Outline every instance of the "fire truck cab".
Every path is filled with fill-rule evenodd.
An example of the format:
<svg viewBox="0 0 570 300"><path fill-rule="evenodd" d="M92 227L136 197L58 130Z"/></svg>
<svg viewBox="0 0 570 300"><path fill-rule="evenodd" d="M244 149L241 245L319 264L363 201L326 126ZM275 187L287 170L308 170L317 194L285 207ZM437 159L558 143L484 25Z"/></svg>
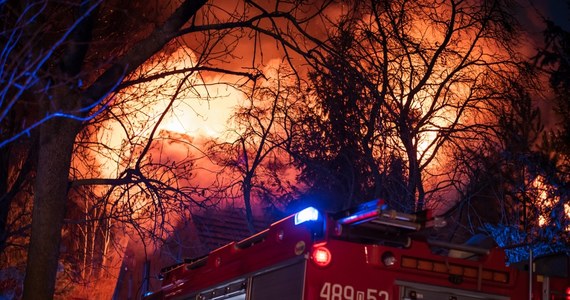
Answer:
<svg viewBox="0 0 570 300"><path fill-rule="evenodd" d="M162 270L163 281L161 289L148 295L143 299L182 299L305 300L471 300L479 299L500 300L519 300L523 299L542 300L569 300L569 279L533 275L505 265L505 252L498 248L487 249L444 243L409 237L415 232L426 226L438 225L439 220L430 217L428 213L406 214L387 209L382 200L375 200L338 214L324 214L311 207L272 224L269 228L246 239L223 246L200 258L188 260ZM469 255L465 258L437 255L432 252L433 247L453 248Z"/></svg>

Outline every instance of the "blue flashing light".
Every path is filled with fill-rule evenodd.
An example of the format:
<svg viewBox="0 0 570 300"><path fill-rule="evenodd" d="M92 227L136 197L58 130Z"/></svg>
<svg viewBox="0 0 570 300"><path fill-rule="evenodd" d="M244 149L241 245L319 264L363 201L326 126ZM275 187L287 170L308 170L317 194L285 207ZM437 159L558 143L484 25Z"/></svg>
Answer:
<svg viewBox="0 0 570 300"><path fill-rule="evenodd" d="M308 207L295 214L294 219L294 224L297 225L309 221L317 221L319 218L319 213L317 209L313 207Z"/></svg>

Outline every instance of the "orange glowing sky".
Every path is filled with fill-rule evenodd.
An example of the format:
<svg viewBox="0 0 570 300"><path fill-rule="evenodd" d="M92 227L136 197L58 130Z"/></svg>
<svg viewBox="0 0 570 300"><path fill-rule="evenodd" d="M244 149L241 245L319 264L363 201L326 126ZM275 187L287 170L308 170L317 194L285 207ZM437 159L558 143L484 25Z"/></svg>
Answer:
<svg viewBox="0 0 570 300"><path fill-rule="evenodd" d="M224 81L232 81L231 76L209 73L192 79L197 83L192 90L182 94L177 97L176 103L161 124L158 129L184 134L198 139L213 138L222 138L229 125L229 119L235 108L244 103L245 96L242 92L227 84L219 82ZM231 54L235 55L234 63L225 66L237 70L242 70L246 67L256 66L271 78L270 68L276 68L282 61L283 51L273 43L256 44L251 40L243 39ZM560 4L556 1L536 1L520 0L524 13L521 17L521 21L528 25L529 34L521 49L525 55L530 56L536 49L540 43L533 35L543 29L540 13L545 12L559 11ZM166 66L180 68L195 64L194 57L189 48L181 47L170 56L171 63ZM118 149L125 138L118 124L111 124L108 129L98 134L112 148ZM109 154L107 159L101 157L101 163L104 167L106 176L112 177L121 168L117 164L117 158L115 154ZM158 115L163 111L169 100L168 96L153 101L154 105L143 108L145 115ZM420 151L429 151L428 146L436 132L426 132L419 144ZM329 16L338 16L343 9L341 5L330 8ZM231 12L235 5L228 2L220 2L221 8ZM171 78L166 78L156 82L149 83L146 88L158 87ZM170 95L174 93L175 86L163 89L162 95ZM254 47L258 53L263 53L262 58L253 59ZM194 45L196 41L183 40L180 44ZM140 132L142 137L148 134L148 128ZM200 83L209 84L208 89L204 88ZM314 27L317 32L325 30L322 28Z"/></svg>
<svg viewBox="0 0 570 300"><path fill-rule="evenodd" d="M208 93L213 96L211 100L200 99L195 97L190 101L181 100L164 121L160 128L193 136L219 137L227 128L228 120L234 109L244 100L244 95L228 85L220 84L209 88ZM560 24L568 24L568 17L565 13L564 2L557 0L519 0L522 10L520 20L528 34L520 49L528 57L532 56L541 43L541 32L544 28L543 17L547 16ZM252 39L242 39L232 53L235 57L234 65L228 65L231 69L238 70L254 65L261 68L266 74L268 69L272 68L279 64L284 51L277 48L274 42L255 45ZM178 61L179 66L191 64L187 56L189 49L179 50L173 56L174 61ZM229 77L216 74L207 74L199 80L205 80L207 84L218 83L223 77L226 81ZM236 3L217 1L216 3L222 10L233 11L236 7ZM338 16L345 9L343 5L329 7L328 15L332 17ZM261 59L252 57L255 46L263 54ZM323 32L324 28L319 29L317 25L315 32ZM156 111L160 111L162 105L158 103ZM206 90L202 90L198 93L206 94ZM190 40L184 43L194 44ZM421 143L427 145L427 140ZM185 57L181 61L180 57Z"/></svg>

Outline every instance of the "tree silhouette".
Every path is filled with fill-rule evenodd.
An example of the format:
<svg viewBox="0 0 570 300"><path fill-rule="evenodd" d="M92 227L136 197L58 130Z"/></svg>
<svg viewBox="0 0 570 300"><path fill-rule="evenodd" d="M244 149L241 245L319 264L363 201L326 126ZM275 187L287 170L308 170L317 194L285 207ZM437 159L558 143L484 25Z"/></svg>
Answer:
<svg viewBox="0 0 570 300"><path fill-rule="evenodd" d="M545 20L544 46L529 63L530 76L510 85L511 101L500 117L500 135L501 141L499 165L503 179L499 185L505 192L502 205L506 208L499 224L488 225L487 229L493 234L502 246L518 246L509 252L511 261L527 260L529 249L533 249L535 255L539 255L568 250L568 229L570 225L568 199L569 166L568 145L568 100L567 93L569 84L567 78L568 70L569 34L550 21ZM549 86L532 78L545 76L549 79ZM540 116L556 121L545 125ZM551 103L552 109L547 105L541 105L545 100Z"/></svg>
<svg viewBox="0 0 570 300"><path fill-rule="evenodd" d="M463 147L461 152L466 178L461 200L458 204L460 221L470 233L483 229L493 236L500 246L507 247L510 261L515 262L528 259L529 249L533 250L535 255L539 255L568 250L568 226L570 222L568 216L568 164L567 145L564 138L566 118L564 111L564 82L559 75L564 73L564 33L551 22L546 22L545 40L546 48L539 50L537 56L521 64L521 68L502 84L503 88L497 91L501 96L492 111L498 123L477 150L472 147ZM551 120L561 120L549 124L544 121L544 116ZM547 86L542 79L546 77L550 79Z"/></svg>
<svg viewBox="0 0 570 300"><path fill-rule="evenodd" d="M251 233L255 233L252 207L255 201L259 202L257 206L264 205L270 207L281 206L285 203L284 199L290 199L292 191L292 182L295 178L294 166L287 163L292 160L285 150L290 141L291 136L287 134L289 113L299 95L295 76L284 66L278 66L270 72L268 80L263 80L248 93L248 97L242 106L237 108L231 119L231 127L221 141L212 141L209 147L208 153L220 168L217 172L219 186L211 188L221 191L221 197L228 199L242 199L245 207L248 226Z"/></svg>
<svg viewBox="0 0 570 300"><path fill-rule="evenodd" d="M318 133L306 136L321 138L329 151L317 149L304 155L336 170L339 184L346 189L342 193L347 205L360 200L352 197L384 196L393 200L391 204L408 211L424 208L427 200L436 200L459 179L446 177L454 166L446 158L457 140L476 138L482 131L489 130L492 120L484 118L493 101L497 82L513 67L509 43L514 35L515 23L505 2L501 1L446 1L434 3L430 1L368 1L351 4L338 22L331 22L327 44L330 53L313 74L314 96L320 106L314 119ZM307 170L307 178L315 177Z"/></svg>

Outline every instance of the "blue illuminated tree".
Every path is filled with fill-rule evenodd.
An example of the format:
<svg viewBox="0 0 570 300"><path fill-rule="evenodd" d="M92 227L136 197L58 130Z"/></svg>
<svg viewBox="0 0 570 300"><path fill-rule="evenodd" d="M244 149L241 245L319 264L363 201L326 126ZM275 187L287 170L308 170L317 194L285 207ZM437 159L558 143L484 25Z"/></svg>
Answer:
<svg viewBox="0 0 570 300"><path fill-rule="evenodd" d="M115 90L124 78L162 48L176 36L176 32L188 21L205 2L185 2L156 30L113 61L98 75L85 73L86 60L99 7L103 1L86 1L64 7L48 1L24 2L19 3L5 2L1 4L5 31L4 39L2 76L3 80L0 122L4 122L9 115L17 109L27 111L30 106L35 106L34 115L25 117L23 123L13 124L8 136L3 130L2 148L25 134L38 134L38 151L34 203L26 277L24 284L24 299L51 298L54 290L62 228L67 198L69 171L75 140L84 123L97 115L111 102L110 93Z"/></svg>
<svg viewBox="0 0 570 300"><path fill-rule="evenodd" d="M460 223L473 230L482 229L492 235L500 246L506 248L510 263L527 260L531 249L535 256L570 251L570 237L568 231L570 227L569 204L570 160L568 132L569 117L568 79L570 48L570 34L550 21L545 21L544 46L532 60L521 64L520 71L505 84L506 89L498 91L502 99L494 109L498 122L495 137L491 137L477 149L464 149L461 154L465 163L464 168L470 180L463 192L463 199L458 206ZM546 127L543 116L549 117L550 125ZM538 79L549 78L547 84Z"/></svg>

